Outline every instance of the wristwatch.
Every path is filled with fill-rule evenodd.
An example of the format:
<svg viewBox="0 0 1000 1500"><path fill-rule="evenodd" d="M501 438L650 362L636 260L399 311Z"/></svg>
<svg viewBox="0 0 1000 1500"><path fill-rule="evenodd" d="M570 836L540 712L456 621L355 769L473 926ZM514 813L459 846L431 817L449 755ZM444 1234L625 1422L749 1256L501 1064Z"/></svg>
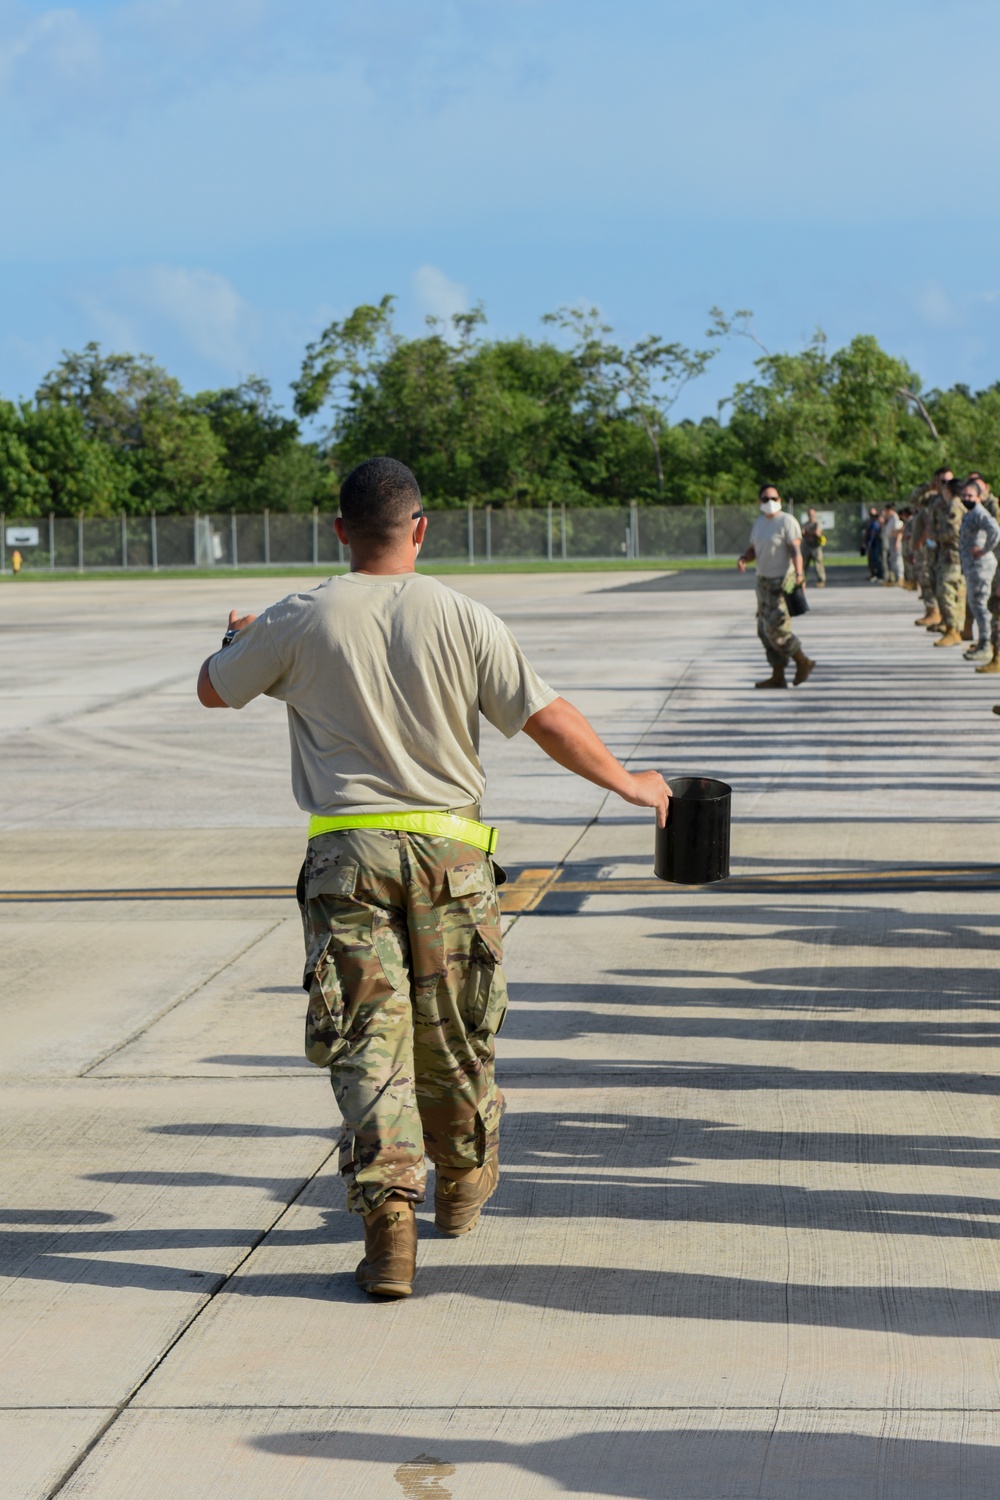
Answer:
<svg viewBox="0 0 1000 1500"><path fill-rule="evenodd" d="M229 646L237 636L239 632L237 628L231 626L226 631L222 639L221 648L223 649Z"/></svg>

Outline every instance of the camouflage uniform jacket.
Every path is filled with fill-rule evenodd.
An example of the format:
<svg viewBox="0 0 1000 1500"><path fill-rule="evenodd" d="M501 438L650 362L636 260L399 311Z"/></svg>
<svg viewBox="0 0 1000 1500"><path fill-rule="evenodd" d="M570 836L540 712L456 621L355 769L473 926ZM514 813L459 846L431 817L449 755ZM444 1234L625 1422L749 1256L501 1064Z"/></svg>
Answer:
<svg viewBox="0 0 1000 1500"><path fill-rule="evenodd" d="M959 560L959 539L965 512L961 501L952 496L937 496L927 509L927 530L928 540L934 542L938 560Z"/></svg>
<svg viewBox="0 0 1000 1500"><path fill-rule="evenodd" d="M936 497L936 491L928 485L922 485L916 487L908 497L908 502L914 509L914 522L912 530L912 549L915 551L924 545L927 535L928 509Z"/></svg>
<svg viewBox="0 0 1000 1500"><path fill-rule="evenodd" d="M913 539L915 523L917 518L916 515L912 515L904 522L901 540L901 547L904 558L908 558L913 550Z"/></svg>

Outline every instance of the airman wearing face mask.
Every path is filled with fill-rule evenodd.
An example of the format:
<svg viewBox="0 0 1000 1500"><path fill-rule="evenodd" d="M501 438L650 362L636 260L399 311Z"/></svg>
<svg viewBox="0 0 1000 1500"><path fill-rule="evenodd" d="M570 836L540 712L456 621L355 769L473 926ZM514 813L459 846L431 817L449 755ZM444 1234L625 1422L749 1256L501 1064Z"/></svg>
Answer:
<svg viewBox="0 0 1000 1500"><path fill-rule="evenodd" d="M775 486L766 483L759 491L760 516L753 526L749 545L736 566L744 573L749 561L756 560L757 616L758 633L771 667L771 677L757 682L758 689L786 689L785 669L790 660L795 660L796 668L793 686L807 679L816 664L805 653L791 626L787 597L790 589L804 584L800 526L793 516L782 512L780 494Z"/></svg>

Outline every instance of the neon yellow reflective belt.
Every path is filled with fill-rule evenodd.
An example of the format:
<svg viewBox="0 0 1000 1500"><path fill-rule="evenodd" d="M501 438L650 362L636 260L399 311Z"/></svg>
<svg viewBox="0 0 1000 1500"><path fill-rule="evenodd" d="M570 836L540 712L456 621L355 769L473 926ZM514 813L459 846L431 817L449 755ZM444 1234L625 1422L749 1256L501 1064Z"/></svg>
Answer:
<svg viewBox="0 0 1000 1500"><path fill-rule="evenodd" d="M489 854L495 851L498 839L498 828L445 812L423 811L406 811L378 814L367 814L332 816L315 815L310 818L308 832L309 839L324 833L351 830L396 830L448 838L471 845Z"/></svg>

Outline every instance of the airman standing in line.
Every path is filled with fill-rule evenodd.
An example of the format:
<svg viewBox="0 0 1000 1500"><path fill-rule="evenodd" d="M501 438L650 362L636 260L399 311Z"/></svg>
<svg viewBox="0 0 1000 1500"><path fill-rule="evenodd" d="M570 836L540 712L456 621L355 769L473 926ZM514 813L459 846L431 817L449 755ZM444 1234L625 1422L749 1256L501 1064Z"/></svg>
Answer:
<svg viewBox="0 0 1000 1500"><path fill-rule="evenodd" d="M941 625L942 617L935 591L935 547L928 546L930 509L941 493L940 487L950 482L953 477L952 471L946 467L938 470L930 484L924 487L918 500L913 540L918 581L925 610L924 615L915 621L916 625L932 630Z"/></svg>
<svg viewBox="0 0 1000 1500"><path fill-rule="evenodd" d="M901 539L901 550L903 566L903 588L909 591L916 591L918 587L914 562L912 542L915 518L915 514L911 505L907 504L900 510L900 518L903 522L903 529Z"/></svg>
<svg viewBox="0 0 1000 1500"><path fill-rule="evenodd" d="M993 658L976 666L977 673L993 673L1000 674L1000 566L996 571L987 607L991 620L990 643ZM985 510L1000 523L1000 505L987 480L977 471L972 471L968 477L967 483L971 481L978 482L981 492L980 502ZM993 551L1000 563L1000 543Z"/></svg>
<svg viewBox="0 0 1000 1500"><path fill-rule="evenodd" d="M901 547L903 524L892 502L888 502L882 514L881 523L881 538L883 550L883 581L886 586L899 586L903 580L903 561Z"/></svg>
<svg viewBox="0 0 1000 1500"><path fill-rule="evenodd" d="M948 647L961 644L965 614L965 582L962 572L959 539L965 512L960 498L961 488L953 479L947 480L937 474L934 479L940 479L938 494L928 509L926 546L932 549L934 557L934 590L941 616L941 624L928 626L929 630L940 635L934 646Z"/></svg>
<svg viewBox="0 0 1000 1500"><path fill-rule="evenodd" d="M998 563L993 550L1000 540L1000 524L982 505L983 481L969 479L962 488L961 498L965 512L960 529L960 557L967 590L968 604L978 635L977 643L965 653L966 659L981 665L992 663L994 653L987 607Z"/></svg>

